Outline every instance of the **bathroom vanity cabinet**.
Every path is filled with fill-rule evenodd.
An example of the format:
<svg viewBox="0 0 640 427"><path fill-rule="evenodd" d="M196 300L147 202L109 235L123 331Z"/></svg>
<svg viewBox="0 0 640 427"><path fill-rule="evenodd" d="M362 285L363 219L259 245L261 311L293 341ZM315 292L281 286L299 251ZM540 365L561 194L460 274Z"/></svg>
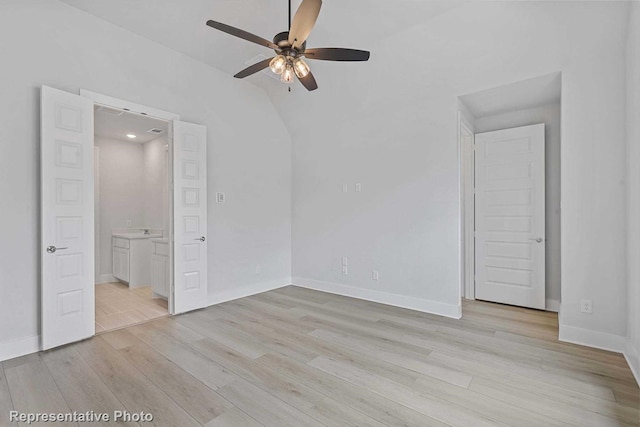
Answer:
<svg viewBox="0 0 640 427"><path fill-rule="evenodd" d="M128 238L113 236L112 241L113 265L113 276L119 280L128 283L130 288L148 286L150 281L149 277L151 245L150 238Z"/></svg>
<svg viewBox="0 0 640 427"><path fill-rule="evenodd" d="M151 257L151 285L154 296L159 296L167 299L169 294L170 280L169 246L168 240L160 239L151 239L152 252Z"/></svg>

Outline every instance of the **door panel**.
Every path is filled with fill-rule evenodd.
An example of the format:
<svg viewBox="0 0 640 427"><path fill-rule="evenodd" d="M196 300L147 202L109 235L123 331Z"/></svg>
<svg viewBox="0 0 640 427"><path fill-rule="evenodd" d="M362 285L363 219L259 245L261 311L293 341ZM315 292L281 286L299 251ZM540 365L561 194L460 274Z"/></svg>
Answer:
<svg viewBox="0 0 640 427"><path fill-rule="evenodd" d="M545 199L544 124L528 126L478 134L475 139L475 195L475 227L476 298L491 301L540 309L545 309Z"/></svg>
<svg viewBox="0 0 640 427"><path fill-rule="evenodd" d="M173 124L174 138L174 169L173 173L174 187L174 258L175 262L174 275L174 312L179 313L208 306L207 279L207 212L206 127L174 120Z"/></svg>
<svg viewBox="0 0 640 427"><path fill-rule="evenodd" d="M43 350L83 339L95 334L94 282L94 219L93 215L94 199L93 154L93 105L91 101L69 93L43 86L41 94L41 199L42 233L41 257L42 265L42 336Z"/></svg>

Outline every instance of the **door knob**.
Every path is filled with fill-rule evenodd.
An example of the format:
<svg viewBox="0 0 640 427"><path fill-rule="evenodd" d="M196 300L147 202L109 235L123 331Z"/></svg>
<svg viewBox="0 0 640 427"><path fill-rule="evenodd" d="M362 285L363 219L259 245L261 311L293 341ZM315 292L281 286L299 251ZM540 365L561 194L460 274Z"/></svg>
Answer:
<svg viewBox="0 0 640 427"><path fill-rule="evenodd" d="M539 243L540 243L544 240L540 237L536 238L530 238L529 240L535 241Z"/></svg>
<svg viewBox="0 0 640 427"><path fill-rule="evenodd" d="M54 253L58 250L64 250L69 248L67 247L62 247L58 248L52 245L46 248L47 253Z"/></svg>
<svg viewBox="0 0 640 427"><path fill-rule="evenodd" d="M202 237L194 239L195 240L203 242L206 240L204 236L202 236Z"/></svg>

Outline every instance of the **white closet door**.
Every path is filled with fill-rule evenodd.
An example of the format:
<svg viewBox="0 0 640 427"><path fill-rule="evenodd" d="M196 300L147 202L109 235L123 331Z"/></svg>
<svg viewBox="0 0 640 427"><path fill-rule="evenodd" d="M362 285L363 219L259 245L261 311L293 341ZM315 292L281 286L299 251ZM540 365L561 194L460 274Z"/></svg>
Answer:
<svg viewBox="0 0 640 427"><path fill-rule="evenodd" d="M94 205L93 146L93 102L76 95L43 86L41 94L41 215L42 239L41 243L42 293L41 317L42 327L42 346L45 350L89 337L95 334L94 276Z"/></svg>
<svg viewBox="0 0 640 427"><path fill-rule="evenodd" d="M544 124L528 126L477 134L475 138L475 180L476 190L475 219L475 234L476 298L491 301L540 309L545 309L545 153Z"/></svg>
<svg viewBox="0 0 640 427"><path fill-rule="evenodd" d="M173 141L174 169L173 173L174 217L174 313L180 313L208 306L207 279L207 209L206 127L178 121L173 121Z"/></svg>

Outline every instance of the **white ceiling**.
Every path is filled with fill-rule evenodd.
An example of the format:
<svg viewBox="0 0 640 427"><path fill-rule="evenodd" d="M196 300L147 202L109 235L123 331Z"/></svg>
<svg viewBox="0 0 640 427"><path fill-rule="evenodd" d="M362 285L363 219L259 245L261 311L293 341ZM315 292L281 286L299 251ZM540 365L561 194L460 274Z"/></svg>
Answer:
<svg viewBox="0 0 640 427"><path fill-rule="evenodd" d="M561 97L561 73L552 73L546 75L509 84L461 96L460 99L475 117L479 118L511 111L533 108L559 102Z"/></svg>
<svg viewBox="0 0 640 427"><path fill-rule="evenodd" d="M207 19L219 21L242 29L270 40L275 34L287 30L287 0L281 0L109 0L61 0L70 5L220 69L231 76L246 67L248 61L261 54L270 56L273 52L268 49L234 37L205 26ZM385 39L410 27L424 22L461 4L465 0L346 0L336 1L326 0L323 4L319 19L308 41L308 47L345 47L372 50L372 59L376 54L374 46ZM264 88L269 92L285 90L282 84L264 73L259 73L246 79ZM320 87L330 83L322 75L322 69L340 66L346 69L358 67L362 64L328 64L315 61L311 65ZM297 10L300 0L293 0L293 11Z"/></svg>
<svg viewBox="0 0 640 427"><path fill-rule="evenodd" d="M111 139L130 142L143 143L156 139L161 136L166 136L168 127L168 123L164 121L135 113L123 112L119 115L114 115L119 110L105 109L95 106L95 115L94 132L96 136ZM162 129L163 134L152 134L147 131L153 128ZM127 134L137 135L135 139L128 138Z"/></svg>

